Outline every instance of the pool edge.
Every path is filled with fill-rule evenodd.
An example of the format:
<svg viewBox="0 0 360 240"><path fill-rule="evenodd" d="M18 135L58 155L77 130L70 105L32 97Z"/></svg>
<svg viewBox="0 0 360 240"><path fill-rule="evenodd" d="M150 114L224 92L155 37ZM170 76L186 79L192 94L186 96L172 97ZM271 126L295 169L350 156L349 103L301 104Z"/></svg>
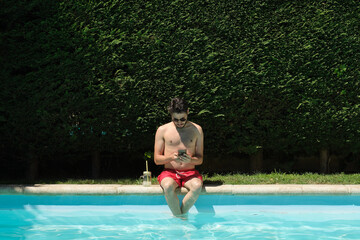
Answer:
<svg viewBox="0 0 360 240"><path fill-rule="evenodd" d="M14 194L37 195L50 195L54 194L67 195L162 195L163 191L159 185L154 185L147 187L140 185L99 184L35 184L33 185L0 185L0 194ZM280 184L272 185L206 185L204 186L201 194L246 195L313 195L360 195L360 185L310 185ZM185 194L187 191L184 187L178 190L178 194Z"/></svg>

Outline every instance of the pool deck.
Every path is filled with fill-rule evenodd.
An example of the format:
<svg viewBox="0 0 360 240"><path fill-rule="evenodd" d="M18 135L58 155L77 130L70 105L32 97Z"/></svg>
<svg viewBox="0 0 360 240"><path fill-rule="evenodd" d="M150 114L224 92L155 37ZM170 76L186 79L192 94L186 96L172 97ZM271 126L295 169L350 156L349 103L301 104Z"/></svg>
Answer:
<svg viewBox="0 0 360 240"><path fill-rule="evenodd" d="M7 194L43 195L124 195L162 195L163 191L159 185L154 185L147 187L140 185L101 184L36 184L32 185L0 185L0 194L4 195ZM274 185L206 185L204 186L201 194L234 195L360 195L360 185L287 185L278 184ZM177 190L179 194L184 194L188 191L184 188L182 188Z"/></svg>

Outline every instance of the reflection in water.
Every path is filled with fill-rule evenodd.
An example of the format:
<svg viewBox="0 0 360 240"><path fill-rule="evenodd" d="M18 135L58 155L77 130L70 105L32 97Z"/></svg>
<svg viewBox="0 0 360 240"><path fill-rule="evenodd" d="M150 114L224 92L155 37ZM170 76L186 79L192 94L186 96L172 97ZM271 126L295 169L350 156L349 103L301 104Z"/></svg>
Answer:
<svg viewBox="0 0 360 240"><path fill-rule="evenodd" d="M48 198L44 201L37 200L36 204L27 204L25 199L20 207L13 203L0 205L0 239L32 239L36 240L49 239L154 239L220 239L224 238L235 239L239 238L252 239L262 239L266 238L275 239L327 239L331 238L358 239L358 232L360 232L360 204L349 205L237 205L228 201L228 197L220 198L214 205L204 203L208 198L201 198L190 211L185 219L173 217L166 204L156 205L156 201L149 205L131 205L133 198L127 198L123 205L116 205L116 200L106 200L108 204L102 205L94 200L75 205L73 200L60 201L55 204L51 205Z"/></svg>

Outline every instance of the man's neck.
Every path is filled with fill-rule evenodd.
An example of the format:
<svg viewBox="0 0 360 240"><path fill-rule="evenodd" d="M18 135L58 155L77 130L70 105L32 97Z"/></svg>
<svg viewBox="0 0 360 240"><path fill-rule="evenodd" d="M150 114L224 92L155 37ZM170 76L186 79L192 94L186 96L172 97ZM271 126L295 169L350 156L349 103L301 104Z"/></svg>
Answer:
<svg viewBox="0 0 360 240"><path fill-rule="evenodd" d="M175 123L173 123L176 129L178 130L182 130L188 127L189 125L189 124L188 120L187 120L184 125L183 127L177 127Z"/></svg>

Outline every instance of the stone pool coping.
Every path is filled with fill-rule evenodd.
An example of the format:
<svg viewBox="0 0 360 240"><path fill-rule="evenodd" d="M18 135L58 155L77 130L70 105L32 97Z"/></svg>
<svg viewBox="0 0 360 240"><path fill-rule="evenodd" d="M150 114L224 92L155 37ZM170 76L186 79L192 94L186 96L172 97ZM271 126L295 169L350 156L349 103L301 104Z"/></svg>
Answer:
<svg viewBox="0 0 360 240"><path fill-rule="evenodd" d="M0 195L11 194L40 195L122 195L162 195L163 191L159 185L154 185L147 187L140 185L101 184L35 184L33 185L0 185ZM206 185L204 186L201 194L240 195L314 195L360 195L360 185L321 185L323 184L311 185L283 184L277 184L273 185ZM184 194L188 191L184 188L182 188L177 190L179 194Z"/></svg>

